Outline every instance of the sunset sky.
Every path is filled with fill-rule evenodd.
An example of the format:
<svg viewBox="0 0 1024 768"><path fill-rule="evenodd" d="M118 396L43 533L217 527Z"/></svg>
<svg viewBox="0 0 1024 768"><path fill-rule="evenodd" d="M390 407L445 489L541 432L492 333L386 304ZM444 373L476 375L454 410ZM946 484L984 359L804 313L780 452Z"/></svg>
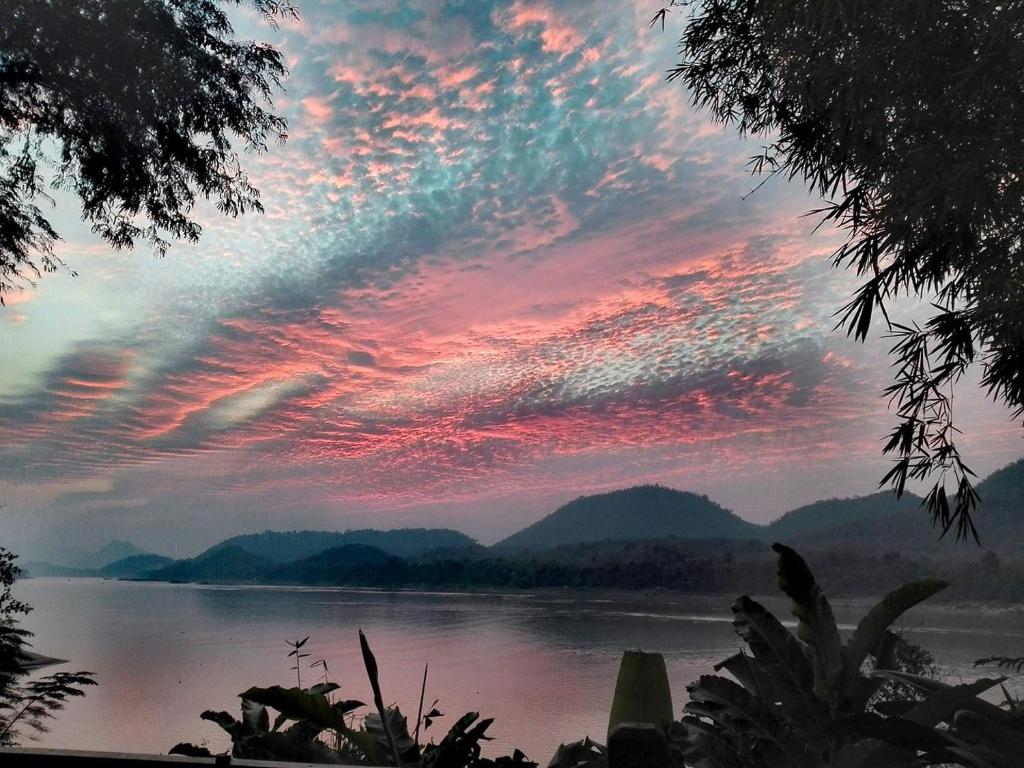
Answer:
<svg viewBox="0 0 1024 768"><path fill-rule="evenodd" d="M52 218L65 239L58 252L80 276L55 275L10 297L0 313L0 536L17 542L41 538L95 546L115 535L163 553L186 556L234 532L302 528L451 526L490 543L583 493L653 481L705 493L752 521L766 521L800 502L871 492L885 469L880 440L893 422L878 395L888 379L881 327L865 346L831 333L832 315L855 283L828 265L838 236L800 215L818 204L797 186L774 181L756 193L745 163L759 149L689 109L682 85L664 83L679 32L647 29L653 5L645 0L302 2L300 20L269 31L252 14L238 13L238 34L267 39L284 50L291 72L275 107L290 120L288 144L246 161L267 211L233 221L204 210L202 243L175 246L163 261L144 249L114 254L81 224L75 199L58 195ZM1021 455L1020 428L970 386L957 403L968 462L983 475Z"/></svg>

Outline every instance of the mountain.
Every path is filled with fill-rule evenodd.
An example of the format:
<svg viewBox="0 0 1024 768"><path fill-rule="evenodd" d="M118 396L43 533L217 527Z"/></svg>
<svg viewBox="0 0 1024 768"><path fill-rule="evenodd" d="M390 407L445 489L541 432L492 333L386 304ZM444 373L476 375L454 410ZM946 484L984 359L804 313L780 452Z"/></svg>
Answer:
<svg viewBox="0 0 1024 768"><path fill-rule="evenodd" d="M879 492L869 496L822 500L798 508L786 513L765 528L765 538L786 543L818 536L824 539L832 538L828 532L852 523L875 521L906 513L919 513L922 499L908 492L898 499L894 492Z"/></svg>
<svg viewBox="0 0 1024 768"><path fill-rule="evenodd" d="M766 528L766 534L806 551L812 548L841 548L851 553L920 552L945 553L951 556L966 555L965 548L950 535L939 541L940 529L933 527L920 497L907 493L898 501L892 493L885 492L857 498L822 501L787 513ZM984 548L1015 553L1024 541L1024 459L1002 468L975 485L981 501L972 515Z"/></svg>
<svg viewBox="0 0 1024 768"><path fill-rule="evenodd" d="M130 579L141 578L158 569L171 565L175 562L172 558L150 554L140 554L126 557L108 564L97 570L96 575L107 578L126 578Z"/></svg>
<svg viewBox="0 0 1024 768"><path fill-rule="evenodd" d="M50 562L30 560L23 562L19 557L18 566L22 576L29 577L53 577L70 578L93 577L97 574L94 570L54 565Z"/></svg>
<svg viewBox="0 0 1024 768"><path fill-rule="evenodd" d="M44 575L41 571L47 571L46 575L69 575L68 571L78 570L82 571L99 569L116 561L132 556L150 554L129 542L115 539L109 542L97 551L90 551L80 548L57 545L44 541L27 542L11 546L12 551L19 555L20 560L19 565L28 570L29 562L36 567L32 571L38 575Z"/></svg>
<svg viewBox="0 0 1024 768"><path fill-rule="evenodd" d="M129 542L115 539L105 545L92 556L92 563L86 566L87 567L99 569L126 558L153 554L140 548Z"/></svg>
<svg viewBox="0 0 1024 768"><path fill-rule="evenodd" d="M509 550L517 549L538 550L564 545L615 540L621 541L675 537L685 539L752 539L761 535L761 528L740 518L704 496L655 485L646 485L578 498L561 507L546 517L496 544L494 548Z"/></svg>
<svg viewBox="0 0 1024 768"><path fill-rule="evenodd" d="M384 585L401 583L405 575L405 561L378 548L363 544L347 544L329 549L309 557L274 567L267 575L267 581L292 583L341 585L354 583Z"/></svg>
<svg viewBox="0 0 1024 768"><path fill-rule="evenodd" d="M195 558L178 561L147 574L146 578L165 581L252 581L260 579L273 566L269 559L253 554L237 546L224 545L209 550Z"/></svg>
<svg viewBox="0 0 1024 768"><path fill-rule="evenodd" d="M416 557L437 550L456 550L479 547L476 541L462 533L448 529L399 529L382 531L366 529L340 532L316 531L266 532L255 534L240 535L224 540L206 552L211 552L224 547L235 547L275 563L285 563L310 557L328 550L352 544L359 544L374 547L388 554L403 558Z"/></svg>
<svg viewBox="0 0 1024 768"><path fill-rule="evenodd" d="M1024 458L1006 466L994 472L977 485L977 489L984 503L995 502L1021 505L1024 501Z"/></svg>

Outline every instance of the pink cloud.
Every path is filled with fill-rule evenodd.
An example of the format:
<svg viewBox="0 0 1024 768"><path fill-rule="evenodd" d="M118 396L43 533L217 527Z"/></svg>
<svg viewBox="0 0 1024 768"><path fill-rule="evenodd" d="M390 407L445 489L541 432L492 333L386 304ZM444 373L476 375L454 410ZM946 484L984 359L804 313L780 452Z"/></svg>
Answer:
<svg viewBox="0 0 1024 768"><path fill-rule="evenodd" d="M330 105L328 98L317 96L311 96L302 99L301 103L306 112L314 122L321 125L327 123L332 116L333 110Z"/></svg>
<svg viewBox="0 0 1024 768"><path fill-rule="evenodd" d="M584 39L573 26L559 18L546 4L528 3L517 0L508 12L508 22L511 29L521 30L536 26L541 26L540 38L546 52L564 56L577 50L583 45Z"/></svg>

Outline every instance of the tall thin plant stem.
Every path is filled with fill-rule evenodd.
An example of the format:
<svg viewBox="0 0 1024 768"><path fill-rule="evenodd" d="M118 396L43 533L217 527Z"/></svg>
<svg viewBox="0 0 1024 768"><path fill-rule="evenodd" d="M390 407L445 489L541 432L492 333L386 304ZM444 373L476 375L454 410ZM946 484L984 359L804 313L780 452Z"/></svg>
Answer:
<svg viewBox="0 0 1024 768"><path fill-rule="evenodd" d="M387 717L379 682L379 675L377 663L363 632L359 630L360 644L365 667L369 678L374 696L374 701L379 713L386 738L391 749L396 767L402 765L401 757Z"/></svg>
<svg viewBox="0 0 1024 768"><path fill-rule="evenodd" d="M422 713L425 694L425 689L429 665L426 661L421 688L421 693L418 710L416 724L415 735L414 740L418 750L419 744L420 727L422 719Z"/></svg>

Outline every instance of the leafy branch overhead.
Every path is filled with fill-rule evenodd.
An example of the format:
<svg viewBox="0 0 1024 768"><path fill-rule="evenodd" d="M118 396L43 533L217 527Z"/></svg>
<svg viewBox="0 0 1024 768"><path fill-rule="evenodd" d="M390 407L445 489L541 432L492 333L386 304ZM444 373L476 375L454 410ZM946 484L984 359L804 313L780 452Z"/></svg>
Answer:
<svg viewBox="0 0 1024 768"><path fill-rule="evenodd" d="M83 220L114 248L130 248L143 239L162 255L172 239L197 241L202 231L193 211L199 199L212 199L221 213L231 216L262 209L259 192L250 182L235 147L258 154L285 138L285 121L271 111L270 99L287 73L282 54L270 45L236 39L225 8L248 4L272 24L297 12L289 0L94 0L86 4L75 0L15 0L5 4L5 20L0 32L0 298L24 282L63 266L53 247L60 237L38 204L47 201L47 185L74 192L81 200ZM74 30L75 45L67 45L67 30ZM52 178L43 178L47 167L52 167Z"/></svg>
<svg viewBox="0 0 1024 768"><path fill-rule="evenodd" d="M1019 75L1024 69L1024 6L1018 3L965 3L960 0L793 2L786 0L675 0L651 19L662 26L674 6L689 9L680 44L680 61L668 74L688 87L693 103L745 135L763 137L768 143L752 161L754 170L801 181L827 202L813 214L845 231L847 238L834 255L834 265L852 270L862 279L849 303L838 312L839 326L861 341L881 314L895 343L890 350L895 380L886 392L900 420L883 449L896 462L883 481L901 492L909 479L934 482L925 502L935 522L961 539L978 536L971 516L977 504L970 470L957 448L952 391L974 364L980 365L982 385L993 399L1010 407L1016 420L1024 416L1024 243L1019 235L1024 216L1024 96ZM889 312L901 296L930 301L931 316L921 324L890 322Z"/></svg>

